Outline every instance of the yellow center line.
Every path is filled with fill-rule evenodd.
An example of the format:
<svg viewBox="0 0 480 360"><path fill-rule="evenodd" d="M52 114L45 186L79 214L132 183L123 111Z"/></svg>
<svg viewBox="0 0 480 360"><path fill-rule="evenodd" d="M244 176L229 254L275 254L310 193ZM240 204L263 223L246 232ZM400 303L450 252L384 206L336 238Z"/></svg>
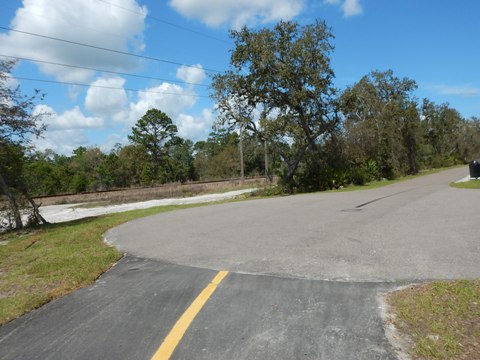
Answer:
<svg viewBox="0 0 480 360"><path fill-rule="evenodd" d="M228 274L228 271L220 271L204 289L186 310L178 320L154 355L151 360L168 360L181 340L193 320L200 311L221 282Z"/></svg>

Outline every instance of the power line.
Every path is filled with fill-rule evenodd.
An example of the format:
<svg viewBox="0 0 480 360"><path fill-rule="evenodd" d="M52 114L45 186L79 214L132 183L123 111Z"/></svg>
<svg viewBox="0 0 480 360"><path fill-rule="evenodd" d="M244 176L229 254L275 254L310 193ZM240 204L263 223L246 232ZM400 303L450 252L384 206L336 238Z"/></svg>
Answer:
<svg viewBox="0 0 480 360"><path fill-rule="evenodd" d="M144 16L149 19L168 25L176 28L196 34L204 37L224 43L229 45L229 42L223 39L218 38L204 33L199 31L188 28L162 19L128 8L122 6L105 0L97 0L97 1L119 8L137 15Z"/></svg>
<svg viewBox="0 0 480 360"><path fill-rule="evenodd" d="M211 98L205 95L189 94L174 93L170 92L156 91L136 89L110 86L99 85L80 83L68 82L34 78L22 77L18 76L6 75L7 79L8 78L19 80L32 81L37 82L48 83L77 86L98 88L114 90L120 90L136 92L144 93L148 93L168 95L181 96L201 98Z"/></svg>
<svg viewBox="0 0 480 360"><path fill-rule="evenodd" d="M7 27L0 26L0 29L19 33L28 35L57 41L76 45L100 50L120 54L150 60L160 62L181 66L199 69L194 65L189 65L167 60L146 56L123 51L106 48L74 41L43 35L37 33L33 33L14 29ZM213 69L205 68L201 68L208 72L220 73L221 71Z"/></svg>
<svg viewBox="0 0 480 360"><path fill-rule="evenodd" d="M42 60L13 56L8 55L0 54L1 57L5 57L14 59L34 62L66 67L72 68L76 68L88 70L108 73L145 79L164 81L175 83L191 85L198 86L209 87L209 85L175 80L146 76L135 74L120 72L116 71L106 70L89 67L60 63L53 62Z"/></svg>

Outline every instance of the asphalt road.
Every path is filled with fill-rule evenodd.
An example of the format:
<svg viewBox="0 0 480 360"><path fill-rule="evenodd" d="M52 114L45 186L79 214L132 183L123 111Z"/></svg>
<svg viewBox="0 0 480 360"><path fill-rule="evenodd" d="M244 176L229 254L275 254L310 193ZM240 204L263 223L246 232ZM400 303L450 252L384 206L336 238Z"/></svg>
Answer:
<svg viewBox="0 0 480 360"><path fill-rule="evenodd" d="M372 283L353 283L290 279L230 273L197 316L173 354L172 359L236 360L241 359L337 359L348 360L395 359L391 347L384 335L375 294L391 289L392 284ZM150 359L180 316L216 273L210 270L197 269L150 260L127 256L95 284L49 304L0 328L0 359L81 359L89 360Z"/></svg>
<svg viewBox="0 0 480 360"><path fill-rule="evenodd" d="M470 278L480 277L478 262L480 251L479 233L480 191L450 188L448 184L465 176L466 168L457 168L433 175L422 177L373 190L337 193L320 193L224 204L156 215L136 220L109 231L106 236L107 241L123 251L142 257L158 259L188 266L253 274L271 274L290 277L352 281L393 281L398 280Z"/></svg>
<svg viewBox="0 0 480 360"><path fill-rule="evenodd" d="M230 271L194 319L170 359L396 359L395 348L386 340L378 296L403 284L419 280L480 277L479 258L478 215L480 211L480 191L448 188L448 183L464 177L466 169L456 169L374 190L342 193L323 193L216 205L157 215L120 226L107 234L107 240L129 254L94 284L32 312L0 328L0 359L150 359L188 307L221 269Z"/></svg>

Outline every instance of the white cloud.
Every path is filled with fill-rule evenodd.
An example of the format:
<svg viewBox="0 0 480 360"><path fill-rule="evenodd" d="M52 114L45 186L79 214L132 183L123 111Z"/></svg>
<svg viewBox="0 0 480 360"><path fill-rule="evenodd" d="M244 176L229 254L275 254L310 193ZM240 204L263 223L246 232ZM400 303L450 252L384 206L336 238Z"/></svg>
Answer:
<svg viewBox="0 0 480 360"><path fill-rule="evenodd" d="M348 17L362 14L363 10L359 2L359 0L345 0L345 1L342 6L342 11L343 9L344 16Z"/></svg>
<svg viewBox="0 0 480 360"><path fill-rule="evenodd" d="M133 48L140 49L144 46L142 36L144 28L144 22L147 11L145 7L139 6L136 0L122 0L122 6L144 14L144 16L133 15L129 12L96 0L23 0L23 7L18 9L10 27L17 30L29 32L122 51L128 51ZM133 69L139 62L134 58L100 50L14 32L0 34L0 47L2 51L10 55L89 67L123 70ZM69 68L45 64L40 64L40 69L45 73L54 76L61 81L86 81L94 75L93 71Z"/></svg>
<svg viewBox="0 0 480 360"><path fill-rule="evenodd" d="M194 66L196 67L186 66L180 66L177 70L176 76L181 80L190 83L198 84L203 82L206 78L206 74L201 65L199 64L198 64Z"/></svg>
<svg viewBox="0 0 480 360"><path fill-rule="evenodd" d="M47 126L47 132L51 131L79 129L96 128L100 128L104 126L104 119L97 117L88 117L83 114L78 106L76 106L72 109L66 111L59 115L50 107L46 105L38 105L34 110L34 114L43 113L49 114L42 118Z"/></svg>
<svg viewBox="0 0 480 360"><path fill-rule="evenodd" d="M465 86L459 86L439 85L435 85L430 87L437 92L443 95L450 95L466 97L471 97L475 96L480 95L480 88L467 85Z"/></svg>
<svg viewBox="0 0 480 360"><path fill-rule="evenodd" d="M342 12L345 17L349 17L362 14L363 10L359 0L324 0L324 3L331 5L340 5Z"/></svg>
<svg viewBox="0 0 480 360"><path fill-rule="evenodd" d="M179 115L182 111L195 105L197 99L194 92L190 89L186 89L178 85L169 83L163 83L160 85L155 87L149 88L144 92L140 92L138 96L138 100L129 104L128 108L122 114L116 117L126 123L132 125L146 113L146 111L152 108L156 108L164 112L173 119Z"/></svg>
<svg viewBox="0 0 480 360"><path fill-rule="evenodd" d="M47 149L50 149L57 153L69 155L73 152L72 151L80 146L88 146L88 139L85 134L85 131L81 129L69 129L67 130L63 130L49 131L45 132L42 138L34 139L33 142L35 146L38 150L43 151Z"/></svg>
<svg viewBox="0 0 480 360"><path fill-rule="evenodd" d="M47 127L42 137L37 139L33 139L34 145L40 150L51 149L58 153L65 154L71 154L72 151L80 146L84 146L88 145L88 139L86 135L86 130L91 129L98 129L104 127L105 124L103 119L98 117L89 117L84 115L78 106L59 114L52 108L46 105L37 105L34 110L34 114L42 113L47 114L43 119Z"/></svg>
<svg viewBox="0 0 480 360"><path fill-rule="evenodd" d="M184 114L180 114L174 121L178 128L178 135L184 138L190 139L196 141L206 138L211 131L213 120L213 114L210 109L204 108L200 116L196 117L189 115Z"/></svg>
<svg viewBox="0 0 480 360"><path fill-rule="evenodd" d="M235 28L239 28L244 25L253 24L260 22L264 23L281 20L288 20L298 15L303 9L304 0L245 0L241 1L237 0L170 0L170 6L186 17L198 19L209 26L219 26L224 24L228 24Z"/></svg>
<svg viewBox="0 0 480 360"><path fill-rule="evenodd" d="M125 107L127 103L127 95L123 87L125 83L125 79L118 77L113 77L109 78L97 78L92 84L93 86L88 89L85 100L85 105L86 109L95 115L108 118L115 118ZM122 90L108 89L110 88L122 88Z"/></svg>

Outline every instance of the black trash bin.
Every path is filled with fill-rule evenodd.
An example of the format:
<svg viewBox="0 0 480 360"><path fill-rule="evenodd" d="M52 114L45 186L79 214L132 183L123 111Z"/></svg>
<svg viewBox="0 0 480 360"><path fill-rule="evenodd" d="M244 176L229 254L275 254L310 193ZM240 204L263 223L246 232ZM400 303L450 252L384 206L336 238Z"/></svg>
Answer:
<svg viewBox="0 0 480 360"><path fill-rule="evenodd" d="M469 165L470 177L473 178L477 179L480 178L480 164L478 161L474 160L472 161L471 161Z"/></svg>

